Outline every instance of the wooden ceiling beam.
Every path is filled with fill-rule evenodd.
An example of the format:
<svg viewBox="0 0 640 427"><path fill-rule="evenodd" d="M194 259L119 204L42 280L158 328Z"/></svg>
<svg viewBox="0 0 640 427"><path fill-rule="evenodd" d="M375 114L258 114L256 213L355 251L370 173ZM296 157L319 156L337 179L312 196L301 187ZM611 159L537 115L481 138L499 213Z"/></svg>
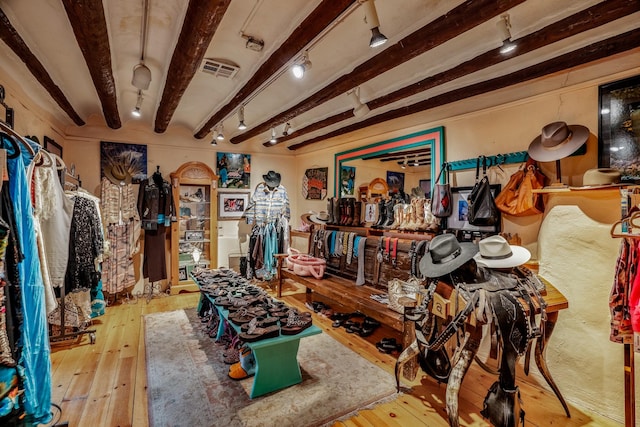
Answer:
<svg viewBox="0 0 640 427"><path fill-rule="evenodd" d="M103 110L106 125L114 130L122 127L117 105L117 95L111 60L111 55L106 20L102 3L96 5L96 1L86 0L62 0L76 39L85 59Z"/></svg>
<svg viewBox="0 0 640 427"><path fill-rule="evenodd" d="M163 92L156 115L154 130L158 133L165 132L174 113L186 89L199 68L214 35L229 5L231 0L190 0L182 27L181 32L170 63Z"/></svg>
<svg viewBox="0 0 640 427"><path fill-rule="evenodd" d="M551 74L563 71L634 49L640 48L640 29L636 29L593 44L509 74L444 93L411 105L392 110L315 138L289 146L289 150L296 150L312 144L394 119L424 111L468 98L484 94Z"/></svg>
<svg viewBox="0 0 640 427"><path fill-rule="evenodd" d="M493 49L450 69L429 77L388 94L366 102L371 111L435 87L513 58L533 51L544 46L595 28L634 13L640 11L640 3L635 0L613 0L598 4L552 24L526 36L516 40L518 48L512 55L506 56L499 52L500 48ZM340 121L352 118L351 109L349 111L332 116L297 130L294 134L289 135L288 139L299 137L307 133L336 124ZM286 141L279 138L278 143Z"/></svg>
<svg viewBox="0 0 640 427"><path fill-rule="evenodd" d="M264 62L252 77L236 94L233 99L211 116L208 120L194 135L198 139L204 138L212 128L221 122L237 108L253 93L297 55L327 27L346 11L356 0L323 0L291 34L287 40Z"/></svg>
<svg viewBox="0 0 640 427"><path fill-rule="evenodd" d="M246 132L230 139L231 143L238 144L269 130L273 127L286 122L340 95L344 95L348 91L373 78L430 50L500 14L524 2L526 0L468 0L447 13L439 17L363 63L355 67L353 71L340 77L301 102Z"/></svg>
<svg viewBox="0 0 640 427"><path fill-rule="evenodd" d="M25 64L31 73L59 106L71 119L77 126L83 126L85 122L74 109L61 90L52 79L42 64L29 48L13 26L2 9L0 7L0 37L4 42Z"/></svg>

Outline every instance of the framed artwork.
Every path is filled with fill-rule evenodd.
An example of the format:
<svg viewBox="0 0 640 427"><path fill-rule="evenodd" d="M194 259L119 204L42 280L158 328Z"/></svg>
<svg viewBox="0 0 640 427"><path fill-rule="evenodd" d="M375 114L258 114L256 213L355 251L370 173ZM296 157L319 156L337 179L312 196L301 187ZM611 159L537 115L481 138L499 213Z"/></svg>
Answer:
<svg viewBox="0 0 640 427"><path fill-rule="evenodd" d="M323 200L327 195L328 166L323 168L311 168L306 170L303 178L302 193L303 197L308 200Z"/></svg>
<svg viewBox="0 0 640 427"><path fill-rule="evenodd" d="M202 230L189 230L185 231L185 240L188 241L200 241L204 240L204 231Z"/></svg>
<svg viewBox="0 0 640 427"><path fill-rule="evenodd" d="M142 144L135 144L100 141L100 148L101 179L105 176L104 172L107 167L118 165L122 166L132 177L132 183L138 183L147 178L147 146Z"/></svg>
<svg viewBox="0 0 640 427"><path fill-rule="evenodd" d="M404 192L404 185L405 173L399 172L387 171L387 183L390 195L399 192Z"/></svg>
<svg viewBox="0 0 640 427"><path fill-rule="evenodd" d="M245 210L248 206L249 200L249 193L229 192L219 192L218 195L219 202L218 211L218 215L219 219L238 219L242 217Z"/></svg>
<svg viewBox="0 0 640 427"><path fill-rule="evenodd" d="M185 266L180 266L178 270L178 278L180 281L187 280L187 267Z"/></svg>
<svg viewBox="0 0 640 427"><path fill-rule="evenodd" d="M351 196L355 194L355 167L347 166L342 165L340 173L340 197Z"/></svg>
<svg viewBox="0 0 640 427"><path fill-rule="evenodd" d="M432 198L431 197L431 181L430 179L427 179L423 180L419 180L419 186L423 191L425 193L425 197L428 199Z"/></svg>
<svg viewBox="0 0 640 427"><path fill-rule="evenodd" d="M50 153L54 154L62 158L63 152L63 147L58 144L52 139L46 136L44 136L44 143L43 148ZM34 141L38 142L37 139Z"/></svg>
<svg viewBox="0 0 640 427"><path fill-rule="evenodd" d="M640 180L640 75L609 83L599 86L599 107L598 150L598 165L602 168L613 168L620 171L623 182L635 182Z"/></svg>
<svg viewBox="0 0 640 427"><path fill-rule="evenodd" d="M218 176L218 188L239 189L250 189L251 159L251 154L228 153L224 152L217 152L216 157L217 166L216 167L216 172Z"/></svg>
<svg viewBox="0 0 640 427"><path fill-rule="evenodd" d="M493 234L500 232L500 221L494 226L477 226L469 224L467 214L468 216L468 203L467 199L473 188L471 185L467 187L452 187L452 214L447 219L447 229L452 230L460 230L474 232L479 232ZM501 185L497 184L492 184L491 188L494 198L499 194Z"/></svg>

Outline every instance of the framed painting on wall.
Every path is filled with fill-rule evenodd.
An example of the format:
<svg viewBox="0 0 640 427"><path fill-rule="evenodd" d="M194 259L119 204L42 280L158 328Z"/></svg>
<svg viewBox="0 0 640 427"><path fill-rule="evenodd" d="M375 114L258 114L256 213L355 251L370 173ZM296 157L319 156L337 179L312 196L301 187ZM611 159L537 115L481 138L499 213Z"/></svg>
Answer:
<svg viewBox="0 0 640 427"><path fill-rule="evenodd" d="M58 144L52 139L47 136L44 136L44 143L43 148L50 153L55 154L61 158L62 158L63 152L63 147Z"/></svg>
<svg viewBox="0 0 640 427"><path fill-rule="evenodd" d="M216 172L218 176L218 188L239 189L250 189L251 155L249 154L228 153L224 152L217 152L216 157L217 164L216 168Z"/></svg>
<svg viewBox="0 0 640 427"><path fill-rule="evenodd" d="M387 183L390 194L400 193L404 193L404 185L405 173L399 172L387 171Z"/></svg>
<svg viewBox="0 0 640 427"><path fill-rule="evenodd" d="M100 148L101 178L105 177L104 171L108 168L112 168L115 166L120 166L131 175L133 183L138 183L147 178L147 146L142 144L135 144L100 141Z"/></svg>
<svg viewBox="0 0 640 427"><path fill-rule="evenodd" d="M347 166L341 166L340 179L340 197L351 196L355 195L355 167Z"/></svg>
<svg viewBox="0 0 640 427"><path fill-rule="evenodd" d="M328 167L322 168L311 168L306 170L303 178L302 193L303 197L308 200L322 200L326 197L327 193Z"/></svg>
<svg viewBox="0 0 640 427"><path fill-rule="evenodd" d="M602 168L613 168L620 171L623 182L640 182L640 75L599 86L599 107L598 150L598 165Z"/></svg>
<svg viewBox="0 0 640 427"><path fill-rule="evenodd" d="M238 192L219 192L218 195L219 202L218 211L218 215L219 219L237 219L242 217L248 206L249 200L249 193L245 192L242 193Z"/></svg>

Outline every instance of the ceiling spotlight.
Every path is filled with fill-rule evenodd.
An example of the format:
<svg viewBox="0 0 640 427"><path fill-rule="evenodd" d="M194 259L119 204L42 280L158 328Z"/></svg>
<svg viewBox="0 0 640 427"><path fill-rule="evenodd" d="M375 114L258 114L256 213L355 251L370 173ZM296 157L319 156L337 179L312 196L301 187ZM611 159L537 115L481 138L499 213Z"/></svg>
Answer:
<svg viewBox="0 0 640 427"><path fill-rule="evenodd" d="M419 166L419 163L417 155L414 160L413 166Z"/></svg>
<svg viewBox="0 0 640 427"><path fill-rule="evenodd" d="M245 130L247 127L244 122L244 106L241 106L238 112L238 117L239 121L238 128L240 130Z"/></svg>
<svg viewBox="0 0 640 427"><path fill-rule="evenodd" d="M135 65L133 70L132 85L140 90L148 90L151 80L151 70L142 63Z"/></svg>
<svg viewBox="0 0 640 427"><path fill-rule="evenodd" d="M211 146L217 146L216 128L215 127L212 131L213 137L211 142Z"/></svg>
<svg viewBox="0 0 640 427"><path fill-rule="evenodd" d="M352 90L347 92L350 98L353 105L353 113L355 117L362 117L369 113L370 109L366 103L362 103L360 99L360 93L359 87Z"/></svg>
<svg viewBox="0 0 640 427"><path fill-rule="evenodd" d="M501 39L503 43L502 47L500 49L500 54L506 54L516 49L516 44L511 39L511 35L510 30L511 26L510 22L510 18L508 14L503 14L501 18L496 25L501 35Z"/></svg>
<svg viewBox="0 0 640 427"><path fill-rule="evenodd" d="M271 137L270 141L268 141L272 144L275 144L277 141L276 136L276 132L275 128L272 128Z"/></svg>
<svg viewBox="0 0 640 427"><path fill-rule="evenodd" d="M406 169L408 163L407 158L405 158L401 166L402 169Z"/></svg>
<svg viewBox="0 0 640 427"><path fill-rule="evenodd" d="M294 76L299 79L303 78L306 71L308 71L313 66L308 57L308 53L306 51L298 62L292 66L292 72Z"/></svg>
<svg viewBox="0 0 640 427"><path fill-rule="evenodd" d="M289 122L287 122L284 127L283 132L283 136L288 136L291 128L291 126Z"/></svg>
<svg viewBox="0 0 640 427"><path fill-rule="evenodd" d="M217 136L216 137L217 140L221 141L225 139L223 132L224 130L223 124L220 124Z"/></svg>
<svg viewBox="0 0 640 427"><path fill-rule="evenodd" d="M141 117L141 107L143 100L143 98L141 90L139 90L136 104L131 114L135 117L137 118Z"/></svg>
<svg viewBox="0 0 640 427"><path fill-rule="evenodd" d="M372 48L380 46L384 44L388 41L387 37L382 34L379 29L380 24L379 23L377 12L375 7L374 0L366 0L362 2L365 12L365 20L369 26L372 33L372 36L369 45Z"/></svg>

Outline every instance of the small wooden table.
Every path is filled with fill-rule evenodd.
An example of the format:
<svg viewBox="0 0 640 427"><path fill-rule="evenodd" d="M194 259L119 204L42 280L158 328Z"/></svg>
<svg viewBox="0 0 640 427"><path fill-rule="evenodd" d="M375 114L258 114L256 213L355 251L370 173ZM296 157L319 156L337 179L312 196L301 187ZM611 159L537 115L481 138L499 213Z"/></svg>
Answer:
<svg viewBox="0 0 640 427"><path fill-rule="evenodd" d="M297 334L293 335L284 335L252 342L246 344L253 352L256 363L256 370L250 395L252 399L256 397L300 383L302 379L300 368L297 358L300 339L322 333L321 329L313 325ZM227 321L220 321L216 338L220 338L224 332L225 323L231 326L239 334L241 328L228 320L229 311L220 306L215 306L213 297L201 291L201 297L207 298L215 308L220 318Z"/></svg>

